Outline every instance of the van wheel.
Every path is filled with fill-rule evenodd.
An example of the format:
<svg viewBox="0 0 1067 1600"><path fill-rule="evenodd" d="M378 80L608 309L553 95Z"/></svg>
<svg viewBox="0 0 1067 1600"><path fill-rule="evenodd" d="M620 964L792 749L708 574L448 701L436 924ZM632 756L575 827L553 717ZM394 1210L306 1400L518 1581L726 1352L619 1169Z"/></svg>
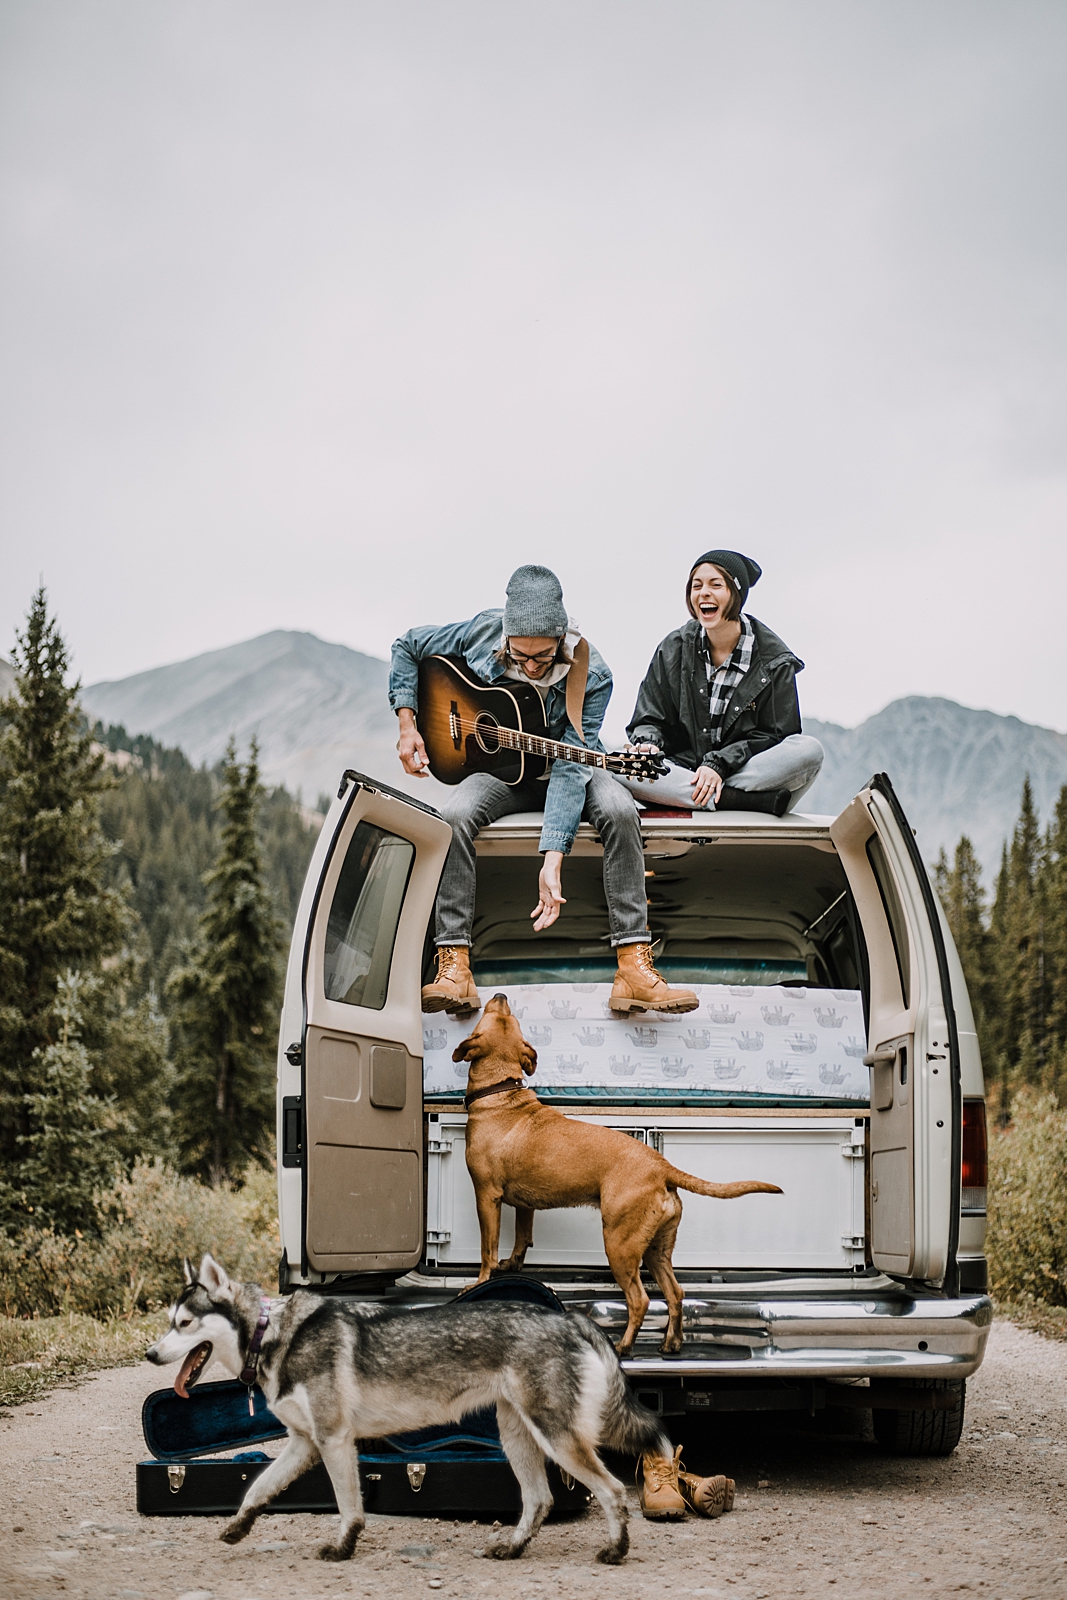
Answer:
<svg viewBox="0 0 1067 1600"><path fill-rule="evenodd" d="M962 1435L965 1411L966 1385L965 1380L913 1379L908 1382L908 1388L937 1390L950 1393L956 1402L950 1409L931 1411L917 1411L878 1409L872 1411L873 1428L876 1440L889 1453L900 1456L927 1457L947 1456L956 1448Z"/></svg>

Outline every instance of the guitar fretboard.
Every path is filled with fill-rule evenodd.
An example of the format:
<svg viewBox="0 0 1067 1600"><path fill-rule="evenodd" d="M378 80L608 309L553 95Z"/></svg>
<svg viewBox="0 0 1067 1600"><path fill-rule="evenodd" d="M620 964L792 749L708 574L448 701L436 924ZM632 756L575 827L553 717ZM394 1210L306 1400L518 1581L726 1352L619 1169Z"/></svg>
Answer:
<svg viewBox="0 0 1067 1600"><path fill-rule="evenodd" d="M590 766L607 769L607 758L604 754L585 747L574 746L498 726L494 734L502 747L542 756L549 759L563 759Z"/></svg>

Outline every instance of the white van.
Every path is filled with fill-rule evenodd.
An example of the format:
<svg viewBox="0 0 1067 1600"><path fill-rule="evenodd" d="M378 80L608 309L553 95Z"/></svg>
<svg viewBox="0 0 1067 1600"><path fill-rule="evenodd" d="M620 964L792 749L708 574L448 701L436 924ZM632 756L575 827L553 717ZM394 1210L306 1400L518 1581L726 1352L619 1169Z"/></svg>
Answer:
<svg viewBox="0 0 1067 1600"><path fill-rule="evenodd" d="M962 1433L966 1378L979 1367L992 1318L985 1268L985 1102L978 1041L960 964L918 848L888 778L877 775L838 817L646 812L641 819L656 962L669 981L697 988L701 1009L682 1018L614 1019L605 1004L614 964L607 935L600 842L584 823L565 867L566 910L541 936L530 927L541 816L519 813L481 833L472 965L482 993L506 992L541 1057L531 1086L570 1115L624 1129L700 1177L767 1179L786 1192L724 1203L689 1194L673 1262L685 1293L683 1352L659 1353L666 1315L657 1291L626 1371L645 1404L666 1415L702 1410L871 1408L876 1438L896 1454L948 1454ZM347 771L309 867L290 951L278 1052L278 1122L281 1285L420 1305L451 1296L478 1273L479 1229L463 1152L465 1072L450 1065L461 1024L420 1012L420 987L431 967L431 913L451 831L437 813L375 780ZM595 1211L540 1212L526 1269L617 1337L626 1323L626 1305L608 1270ZM511 1214L506 1208L500 1255L509 1250Z"/></svg>

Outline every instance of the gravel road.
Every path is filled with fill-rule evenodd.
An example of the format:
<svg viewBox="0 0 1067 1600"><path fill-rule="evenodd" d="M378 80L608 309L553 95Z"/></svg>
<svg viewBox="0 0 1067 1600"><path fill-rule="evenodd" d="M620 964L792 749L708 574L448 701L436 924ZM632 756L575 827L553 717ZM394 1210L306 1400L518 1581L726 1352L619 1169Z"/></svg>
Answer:
<svg viewBox="0 0 1067 1600"><path fill-rule="evenodd" d="M787 1423L757 1416L692 1432L685 1439L690 1470L726 1471L738 1480L737 1510L714 1523L692 1518L684 1525L645 1523L633 1497L632 1554L622 1569L599 1568L591 1558L599 1543L598 1510L572 1523L546 1526L521 1562L491 1565L474 1555L486 1533L477 1525L372 1516L354 1561L337 1567L313 1559L328 1520L310 1515L264 1517L246 1543L232 1550L217 1541L218 1523L210 1519L139 1518L134 1509L134 1463L144 1455L138 1420L142 1396L160 1385L160 1372L147 1366L104 1372L80 1389L59 1392L0 1421L0 1591L7 1600L42 1600L60 1593L100 1600L252 1600L265 1595L410 1597L418 1594L532 1600L582 1594L649 1600L660 1595L702 1595L712 1600L795 1600L796 1596L897 1597L971 1591L993 1600L1067 1595L1067 1531L1063 1515L1067 1474L1067 1347L998 1321L984 1366L969 1386L966 1438L952 1458L929 1462L886 1458L870 1438L865 1414L835 1413L834 1424L852 1426L852 1435L824 1432L823 1419Z"/></svg>

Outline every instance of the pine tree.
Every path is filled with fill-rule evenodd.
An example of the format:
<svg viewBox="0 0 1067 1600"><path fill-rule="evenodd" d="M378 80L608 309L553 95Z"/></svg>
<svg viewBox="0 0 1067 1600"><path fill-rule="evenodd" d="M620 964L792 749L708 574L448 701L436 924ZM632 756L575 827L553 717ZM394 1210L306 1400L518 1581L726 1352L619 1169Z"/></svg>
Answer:
<svg viewBox="0 0 1067 1600"><path fill-rule="evenodd" d="M1046 1016L1049 1062L1046 1079L1049 1088L1055 1091L1061 1104L1067 1100L1067 784L1061 790L1045 840L1044 889L1046 908L1045 953L1045 976L1047 996L1047 1012Z"/></svg>
<svg viewBox="0 0 1067 1600"><path fill-rule="evenodd" d="M127 892L143 928L139 950L144 959L138 982L164 997L170 973L183 962L205 904L204 878L218 852L217 801L223 765L212 771L194 767L180 750L162 746L146 735L131 736L121 725L97 726L93 736L122 762L116 785L103 799L103 826L117 847L111 870L111 883ZM263 797L260 832L265 876L287 929L292 926L306 871L318 835L321 817L298 805L285 789L278 786Z"/></svg>
<svg viewBox="0 0 1067 1600"><path fill-rule="evenodd" d="M207 902L188 961L172 975L168 985L176 1040L175 1131L184 1167L216 1183L238 1176L250 1159L269 1160L273 1139L274 1040L280 977L281 931L264 877L257 821L261 798L257 748L253 741L247 765L242 769L231 740L223 770L221 847L216 863L206 876Z"/></svg>
<svg viewBox="0 0 1067 1600"><path fill-rule="evenodd" d="M40 1130L34 1119L52 1069L47 1052L57 1041L55 1004L59 982L68 971L97 974L122 951L130 917L121 896L104 882L111 849L99 826L99 800L106 781L78 711L78 683L67 683L68 653L41 589L33 598L25 632L16 636L16 694L4 703L0 731L0 1151L10 1192L25 1188L23 1168ZM89 1038L90 1022L86 1017L85 1046L91 1053L107 1041ZM105 996L103 987L91 997L99 1020Z"/></svg>
<svg viewBox="0 0 1067 1600"><path fill-rule="evenodd" d="M980 1041L987 1037L990 1015L994 1007L991 940L986 923L986 897L981 880L981 867L970 839L964 834L956 846L953 863L950 868L943 849L935 868L935 883L963 968Z"/></svg>
<svg viewBox="0 0 1067 1600"><path fill-rule="evenodd" d="M37 1090L25 1096L31 1132L23 1137L24 1156L20 1176L26 1198L22 1209L38 1224L65 1234L95 1226L94 1192L110 1175L116 1164L108 1139L110 1104L94 1092L92 1062L81 1037L82 1006L97 982L70 971L59 978L53 1016L57 1025L55 1042L35 1052Z"/></svg>
<svg viewBox="0 0 1067 1600"><path fill-rule="evenodd" d="M1042 853L1040 831L1028 776L1023 785L1020 813L1010 844L1004 849L991 918L996 1004L991 1031L1002 1074L1007 1070L1016 1082L1021 1074L1024 1081L1034 1073L1043 1039L1043 967L1038 894Z"/></svg>

